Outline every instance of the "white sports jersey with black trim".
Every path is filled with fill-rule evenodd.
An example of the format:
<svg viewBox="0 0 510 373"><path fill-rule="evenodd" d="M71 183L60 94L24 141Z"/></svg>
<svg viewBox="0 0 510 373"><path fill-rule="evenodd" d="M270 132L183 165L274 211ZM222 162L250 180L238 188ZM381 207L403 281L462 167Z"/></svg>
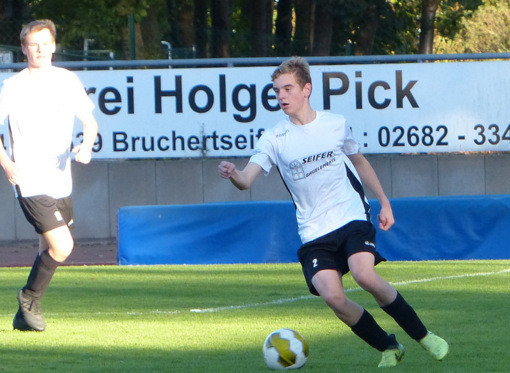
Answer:
<svg viewBox="0 0 510 373"><path fill-rule="evenodd" d="M303 243L308 242L339 228L354 220L370 220L369 207L358 174L347 156L358 153L359 145L354 139L344 117L340 115L322 111L318 112L315 121L305 125L295 125L287 119L281 121L273 128L265 131L257 143L255 153L249 161L260 165L267 176L272 166L277 166L285 184L290 193L295 205L299 234Z"/></svg>
<svg viewBox="0 0 510 373"><path fill-rule="evenodd" d="M92 112L94 105L86 93L84 88L76 74L70 71L52 66L42 74L31 75L30 70L26 69L3 81L3 85L0 93L0 124L4 124L6 117L9 124L10 144L9 150L11 157L19 168L22 179L19 185L21 193L24 197L39 195L48 195L54 198L61 198L69 196L72 190L72 183L70 165L70 147L72 139L75 116L80 117Z"/></svg>

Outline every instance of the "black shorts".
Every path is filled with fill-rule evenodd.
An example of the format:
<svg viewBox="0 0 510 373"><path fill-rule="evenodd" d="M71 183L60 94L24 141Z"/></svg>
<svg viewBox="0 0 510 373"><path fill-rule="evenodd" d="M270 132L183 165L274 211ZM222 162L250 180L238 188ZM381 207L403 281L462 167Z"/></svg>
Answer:
<svg viewBox="0 0 510 373"><path fill-rule="evenodd" d="M374 255L375 265L382 261L386 261L376 250L375 241L376 231L372 223L365 221L354 221L334 231L302 245L298 251L298 257L309 289L312 294L317 295L319 294L312 284L312 278L318 271L329 269L337 270L343 275L349 272L348 259L351 255L360 252L369 252Z"/></svg>
<svg viewBox="0 0 510 373"><path fill-rule="evenodd" d="M73 210L71 197L67 197L59 199L55 199L46 195L38 195L40 196L26 197L18 196L18 200L22 210L28 222L33 225L37 233L41 234L62 226L67 226L71 227L73 223Z"/></svg>

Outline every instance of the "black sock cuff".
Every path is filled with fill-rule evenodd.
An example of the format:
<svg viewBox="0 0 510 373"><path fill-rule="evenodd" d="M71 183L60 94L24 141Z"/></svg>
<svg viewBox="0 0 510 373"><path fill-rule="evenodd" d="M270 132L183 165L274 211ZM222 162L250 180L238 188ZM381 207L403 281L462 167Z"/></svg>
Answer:
<svg viewBox="0 0 510 373"><path fill-rule="evenodd" d="M407 303L405 300L397 290L397 294L395 300L391 303L380 308L390 315L393 315L395 310L399 309L400 306Z"/></svg>
<svg viewBox="0 0 510 373"><path fill-rule="evenodd" d="M53 270L55 270L60 264L61 263L52 258L50 254L49 255L49 251L47 248L40 256L41 261L48 269Z"/></svg>

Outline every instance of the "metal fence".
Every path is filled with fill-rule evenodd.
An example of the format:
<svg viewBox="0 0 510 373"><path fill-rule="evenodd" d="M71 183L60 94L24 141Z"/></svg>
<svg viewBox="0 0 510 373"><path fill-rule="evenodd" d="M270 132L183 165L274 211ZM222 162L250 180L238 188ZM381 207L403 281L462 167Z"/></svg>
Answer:
<svg viewBox="0 0 510 373"><path fill-rule="evenodd" d="M98 70L119 69L158 68L197 68L220 67L261 66L276 66L289 57L261 57L259 58L219 58L152 60L125 60L81 61L57 61L53 64L73 70L94 69ZM422 63L440 61L466 61L489 60L510 60L510 53L483 53L481 54L452 54L434 55L430 54L404 55L364 56L311 57L305 57L309 63L313 65L320 64L363 64L386 63ZM18 71L26 67L26 63L15 62L13 63L0 63L0 70Z"/></svg>

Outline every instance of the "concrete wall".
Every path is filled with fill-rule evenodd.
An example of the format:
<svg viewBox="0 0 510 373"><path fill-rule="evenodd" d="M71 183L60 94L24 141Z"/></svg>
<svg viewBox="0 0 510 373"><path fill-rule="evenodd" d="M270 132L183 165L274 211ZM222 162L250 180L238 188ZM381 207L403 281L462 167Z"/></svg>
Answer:
<svg viewBox="0 0 510 373"><path fill-rule="evenodd" d="M77 240L115 240L117 235L117 209L122 206L178 204L197 204L211 202L261 200L288 200L289 196L277 173L273 172L267 177L259 177L250 191L239 191L228 182L217 176L218 159L181 159L171 160L95 161L88 165L73 164L75 223L74 235ZM493 154L382 155L367 155L378 175L389 198L432 196L507 194L510 190L510 154ZM0 242L32 240L38 238L33 229L26 221L14 197L14 193L3 172L0 174ZM242 168L247 161L247 157L230 160ZM368 192L369 199L374 197Z"/></svg>

